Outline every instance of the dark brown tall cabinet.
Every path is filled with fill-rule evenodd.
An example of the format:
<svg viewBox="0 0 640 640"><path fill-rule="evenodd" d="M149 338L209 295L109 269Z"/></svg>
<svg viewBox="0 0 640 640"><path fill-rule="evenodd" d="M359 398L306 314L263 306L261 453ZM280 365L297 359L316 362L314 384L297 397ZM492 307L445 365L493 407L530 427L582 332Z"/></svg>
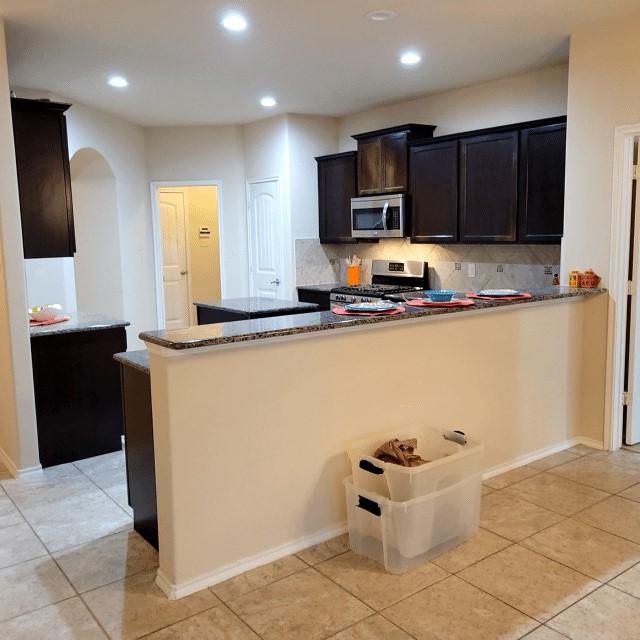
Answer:
<svg viewBox="0 0 640 640"><path fill-rule="evenodd" d="M24 258L64 257L73 256L76 249L74 229L66 122L64 113L71 105L44 101L12 98L11 102L23 238Z"/></svg>
<svg viewBox="0 0 640 640"><path fill-rule="evenodd" d="M320 241L324 243L349 243L356 242L351 236L351 198L356 196L356 151L348 152L317 157L318 173L319 234Z"/></svg>
<svg viewBox="0 0 640 640"><path fill-rule="evenodd" d="M560 243L563 231L565 168L566 124L558 124L525 129L520 132L520 167L518 236L519 242L532 243Z"/></svg>
<svg viewBox="0 0 640 640"><path fill-rule="evenodd" d="M409 177L408 162L409 149L408 144L413 140L432 137L435 127L428 125L407 124L396 127L359 134L352 136L358 143L357 181L358 185L357 191L360 196L402 192L407 190Z"/></svg>
<svg viewBox="0 0 640 640"><path fill-rule="evenodd" d="M516 225L518 182L518 132L506 132L468 138L460 140L460 241L472 243L497 242L512 242L516 240Z"/></svg>
<svg viewBox="0 0 640 640"><path fill-rule="evenodd" d="M412 147L410 151L410 191L413 197L413 214L411 218L411 241L419 243L446 243L458 241L458 141L453 141Z"/></svg>

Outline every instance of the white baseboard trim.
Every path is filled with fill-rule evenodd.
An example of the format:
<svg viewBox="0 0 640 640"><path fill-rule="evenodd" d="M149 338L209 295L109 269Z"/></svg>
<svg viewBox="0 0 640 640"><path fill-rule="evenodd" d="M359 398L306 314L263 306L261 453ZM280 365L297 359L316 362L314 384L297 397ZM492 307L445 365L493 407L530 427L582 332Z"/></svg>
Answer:
<svg viewBox="0 0 640 640"><path fill-rule="evenodd" d="M156 584L171 601L182 598L229 579L255 568L269 563L340 535L347 531L346 522L339 525L323 529L315 533L236 562L225 565L208 574L204 574L190 581L179 584L172 583L164 574L161 569L157 569Z"/></svg>
<svg viewBox="0 0 640 640"><path fill-rule="evenodd" d="M42 467L40 464L30 467L19 469L1 446L0 449L0 461L7 469L13 478L21 478L36 472L42 471Z"/></svg>
<svg viewBox="0 0 640 640"><path fill-rule="evenodd" d="M603 450L603 443L594 439L581 436L577 436L570 439L554 445L549 446L521 456L510 462L494 466L483 473L483 479L485 480L548 456L580 444L599 450Z"/></svg>
<svg viewBox="0 0 640 640"><path fill-rule="evenodd" d="M236 562L225 565L213 571L181 584L174 584L164 574L161 569L157 569L156 584L170 600L180 599L246 572L335 537L347 531L346 523L337 526L329 527L312 534ZM487 479L579 444L583 444L596 449L603 449L603 443L587 437L578 436L557 444L549 446L519 457L508 463L497 465L484 472L483 479Z"/></svg>

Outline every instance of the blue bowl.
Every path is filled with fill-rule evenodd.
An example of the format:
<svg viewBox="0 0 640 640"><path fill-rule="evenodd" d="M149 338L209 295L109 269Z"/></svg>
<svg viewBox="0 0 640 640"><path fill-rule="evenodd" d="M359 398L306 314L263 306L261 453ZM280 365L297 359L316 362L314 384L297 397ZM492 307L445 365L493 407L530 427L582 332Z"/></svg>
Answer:
<svg viewBox="0 0 640 640"><path fill-rule="evenodd" d="M456 292L453 290L428 290L424 291L424 295L430 299L435 302L447 302L451 301Z"/></svg>

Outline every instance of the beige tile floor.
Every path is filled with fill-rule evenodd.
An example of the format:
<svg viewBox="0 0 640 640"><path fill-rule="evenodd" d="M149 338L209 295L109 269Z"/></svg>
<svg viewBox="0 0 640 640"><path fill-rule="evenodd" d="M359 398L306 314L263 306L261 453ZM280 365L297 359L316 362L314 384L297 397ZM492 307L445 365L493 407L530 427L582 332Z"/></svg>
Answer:
<svg viewBox="0 0 640 640"><path fill-rule="evenodd" d="M523 638L530 640L640 640L640 450L602 453L581 445L489 480L484 487L480 532L470 541L401 576L386 574L380 566L351 552L345 535L259 568L178 601L169 602L154 583L158 554L131 529L122 454L114 454L55 468L17 482L0 469L0 636L3 640L143 638L154 640L500 640Z"/></svg>

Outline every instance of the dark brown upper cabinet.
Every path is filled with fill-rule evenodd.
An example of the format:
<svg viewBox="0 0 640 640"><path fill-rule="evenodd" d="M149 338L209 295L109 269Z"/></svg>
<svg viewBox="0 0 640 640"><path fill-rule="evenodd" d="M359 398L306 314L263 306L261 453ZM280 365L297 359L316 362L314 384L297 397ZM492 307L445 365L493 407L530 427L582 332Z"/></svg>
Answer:
<svg viewBox="0 0 640 640"><path fill-rule="evenodd" d="M12 98L11 102L23 238L24 258L73 257L75 250L75 241L66 122L64 113L71 105L44 101Z"/></svg>
<svg viewBox="0 0 640 640"><path fill-rule="evenodd" d="M410 183L409 188L413 203L411 221L411 241L419 243L449 243L458 241L458 140L446 142L412 146L410 150Z"/></svg>
<svg viewBox="0 0 640 640"><path fill-rule="evenodd" d="M520 133L520 168L518 234L519 241L525 243L559 243L563 233L566 142L566 123L524 129Z"/></svg>
<svg viewBox="0 0 640 640"><path fill-rule="evenodd" d="M460 241L467 243L482 243L513 242L517 240L516 228L518 193L518 131L508 131L504 132L465 138L460 139L460 207L459 211Z"/></svg>
<svg viewBox="0 0 640 640"><path fill-rule="evenodd" d="M407 190L409 177L408 164L408 143L415 140L432 137L435 127L430 125L407 124L400 126L354 135L358 143L357 178L357 192L359 196L402 192Z"/></svg>
<svg viewBox="0 0 640 640"><path fill-rule="evenodd" d="M356 151L317 157L318 171L319 236L322 243L345 243L356 242L351 236L351 198L356 196Z"/></svg>

